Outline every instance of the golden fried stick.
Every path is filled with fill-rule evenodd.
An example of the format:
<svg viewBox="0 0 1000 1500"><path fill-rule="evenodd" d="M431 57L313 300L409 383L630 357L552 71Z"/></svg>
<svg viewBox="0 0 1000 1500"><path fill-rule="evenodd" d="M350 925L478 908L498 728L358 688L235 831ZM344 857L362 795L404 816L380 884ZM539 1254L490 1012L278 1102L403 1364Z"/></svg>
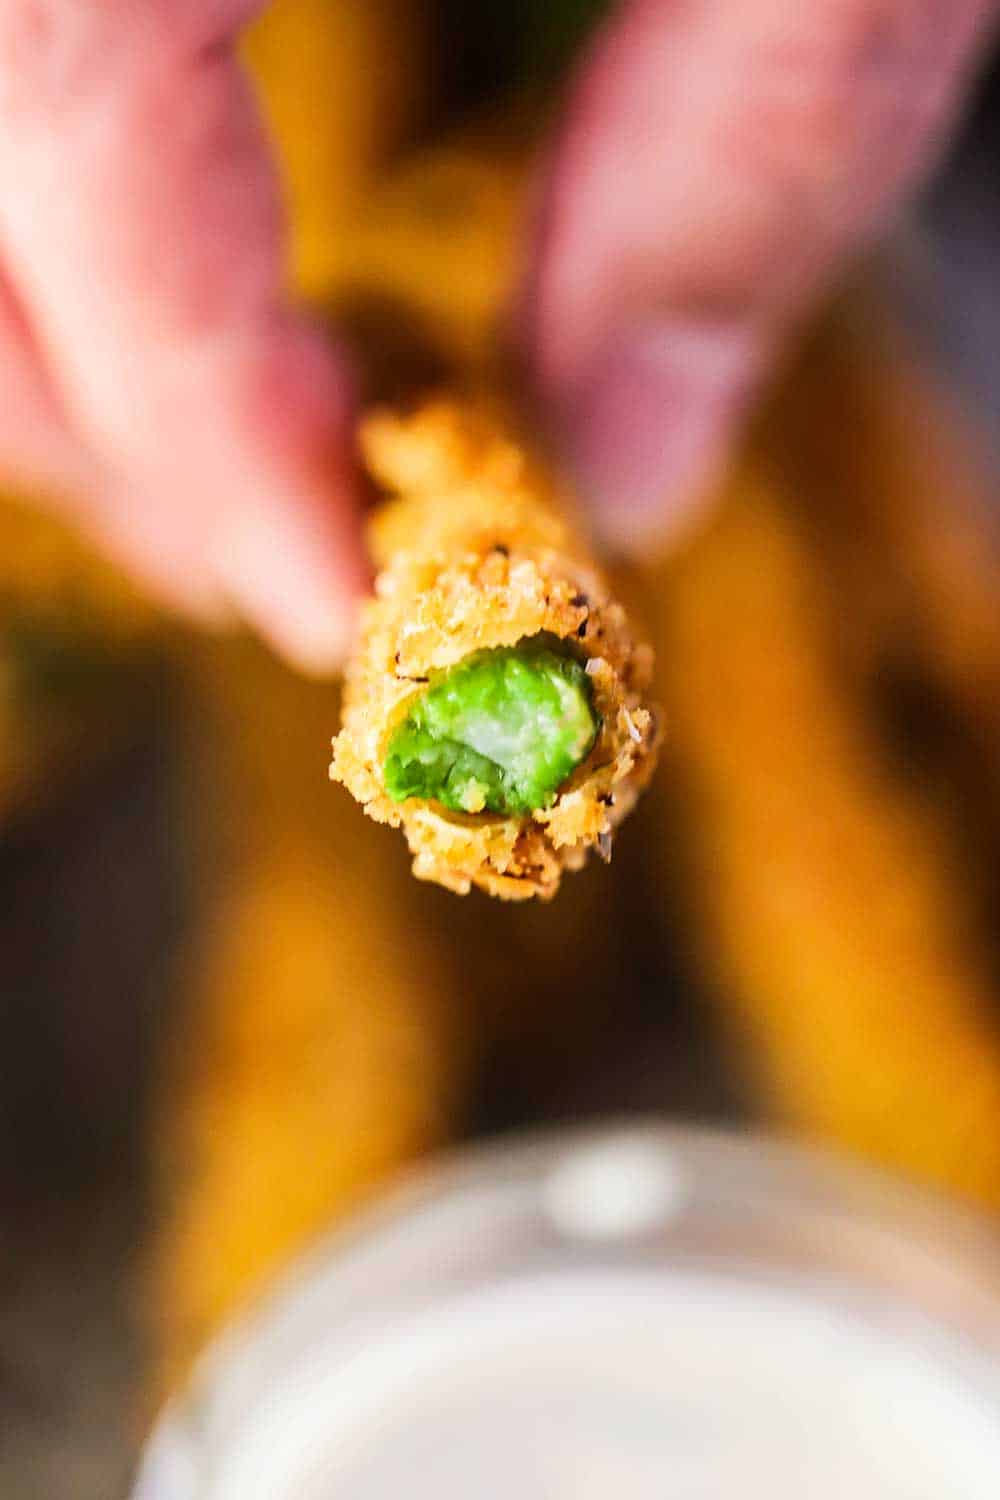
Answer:
<svg viewBox="0 0 1000 1500"><path fill-rule="evenodd" d="M561 516L554 482L491 412L455 401L429 404L408 420L377 413L366 422L361 442L373 475L396 494L371 525L371 545L378 569L376 596L364 613L361 646L348 674L342 730L335 740L331 776L345 785L375 820L403 828L414 857L413 874L465 895L473 885L509 901L555 895L564 869L579 870L594 847L607 859L613 832L630 811L654 767L659 728L646 694L653 662L648 646L636 641L621 607Z"/></svg>
<svg viewBox="0 0 1000 1500"><path fill-rule="evenodd" d="M359 310L375 314L373 337L394 354L401 324L408 338L429 344L437 356L467 379L471 370L485 371L495 386L500 349L499 324L503 307L516 286L517 253L530 156L517 121L512 126L482 127L401 161L365 204L365 213L349 224L339 244L331 245L325 300L336 318L355 323ZM365 359L380 350L359 349Z"/></svg>
<svg viewBox="0 0 1000 1500"><path fill-rule="evenodd" d="M890 319L871 291L858 288L812 331L762 428L757 451L761 466L797 497L797 506L825 560L830 589L838 596L850 589L852 609L841 616L838 640L852 671L878 677L901 651L915 667L939 683L974 732L987 733L1000 745L1000 537L991 464L982 460L972 424L921 361L912 341Z"/></svg>
<svg viewBox="0 0 1000 1500"><path fill-rule="evenodd" d="M174 1388L204 1344L292 1255L395 1168L451 1135L451 1095L462 1070L432 1017L433 979L395 959L364 890L303 839L249 866L215 911L210 945L200 950L198 976L190 992L191 1017L159 1122L160 1212L166 1217L157 1241L149 1308L156 1335L158 1392Z"/></svg>
<svg viewBox="0 0 1000 1500"><path fill-rule="evenodd" d="M424 22L411 0L272 0L244 37L241 49L257 86L265 117L281 162L290 233L290 267L295 291L314 300L326 292L347 224L352 220L378 169L399 146L418 115L423 89L422 70L414 65L422 55Z"/></svg>
<svg viewBox="0 0 1000 1500"><path fill-rule="evenodd" d="M187 660L189 696L200 708L190 820L202 889L199 922L180 964L186 997L183 1023L163 1061L155 1129L160 1225L150 1256L148 1304L157 1358L157 1395L175 1386L203 1345L297 1250L395 1168L453 1135L467 1076L466 1018L456 1004L451 972L433 931L406 903L422 895L373 828L351 829L350 804L330 796L323 775L323 731L328 723L330 687L299 678L249 641L201 644ZM394 926L412 934L404 949L388 940Z"/></svg>
<svg viewBox="0 0 1000 1500"><path fill-rule="evenodd" d="M773 1108L800 1131L833 1140L924 1178L994 1203L1000 1202L1000 1058L989 960L977 933L963 871L941 810L895 775L874 719L837 662L837 616L824 583L824 564L795 503L774 476L747 468L734 480L708 528L660 574L658 651L671 726L673 814L669 831L676 848L680 820L688 847L690 923L745 1059L752 1059Z"/></svg>

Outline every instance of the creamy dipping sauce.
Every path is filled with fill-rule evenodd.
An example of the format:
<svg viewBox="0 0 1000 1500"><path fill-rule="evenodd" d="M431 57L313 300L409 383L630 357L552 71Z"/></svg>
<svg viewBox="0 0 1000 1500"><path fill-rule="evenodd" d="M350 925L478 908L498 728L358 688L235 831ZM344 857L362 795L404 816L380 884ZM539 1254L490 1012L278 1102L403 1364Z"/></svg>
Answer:
<svg viewBox="0 0 1000 1500"><path fill-rule="evenodd" d="M211 1492L221 1500L341 1500L610 1500L706 1500L734 1496L753 1500L996 1500L1000 1478L1000 1395L937 1330L919 1324L878 1326L845 1301L703 1274L609 1271L534 1277L486 1288L399 1326L388 1339L347 1355L292 1402L282 1398L226 1481Z"/></svg>

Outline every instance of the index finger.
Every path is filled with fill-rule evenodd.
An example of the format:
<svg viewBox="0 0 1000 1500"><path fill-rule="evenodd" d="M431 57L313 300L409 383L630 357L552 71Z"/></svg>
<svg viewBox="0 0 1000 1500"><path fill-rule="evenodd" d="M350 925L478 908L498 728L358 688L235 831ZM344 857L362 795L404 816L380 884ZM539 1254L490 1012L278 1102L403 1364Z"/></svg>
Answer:
<svg viewBox="0 0 1000 1500"><path fill-rule="evenodd" d="M623 519L682 505L727 437L765 369L778 335L855 250L881 230L942 147L995 5L991 0L750 0L724 5L716 0L637 0L621 7L595 39L571 90L565 121L552 149L527 301L529 348L539 385L604 516L617 484Z"/></svg>
<svg viewBox="0 0 1000 1500"><path fill-rule="evenodd" d="M0 11L0 248L75 426L135 493L133 525L143 528L142 506L168 507L179 558L208 571L243 611L291 654L319 666L339 651L364 571L347 457L351 397L342 359L285 306L284 231L278 183L250 88L235 57L235 29L259 6L249 0L6 0Z"/></svg>

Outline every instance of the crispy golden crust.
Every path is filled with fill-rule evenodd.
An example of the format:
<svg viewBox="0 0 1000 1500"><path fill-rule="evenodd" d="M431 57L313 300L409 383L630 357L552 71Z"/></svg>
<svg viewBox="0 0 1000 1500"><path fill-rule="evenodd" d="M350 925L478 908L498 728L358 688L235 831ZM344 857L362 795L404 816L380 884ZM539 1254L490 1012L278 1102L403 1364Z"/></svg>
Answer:
<svg viewBox="0 0 1000 1500"><path fill-rule="evenodd" d="M506 900L553 897L564 869L579 869L593 846L608 859L613 831L627 815L653 771L658 735L657 716L645 698L652 670L652 651L632 638L622 607L610 599L606 583L579 547L561 516L552 480L511 437L498 416L481 408L442 400L425 406L409 419L378 411L366 420L361 437L366 462L377 480L396 495L375 515L370 542L378 569L375 596L365 609L360 649L347 674L342 732L335 738L331 777L347 787L373 819L403 828L414 856L413 874L464 895L473 884ZM595 747L548 808L523 817L455 814L425 800L392 801L385 792L382 768L388 737L433 670L450 666L479 648L511 645L544 631L572 643L586 663L602 725Z"/></svg>

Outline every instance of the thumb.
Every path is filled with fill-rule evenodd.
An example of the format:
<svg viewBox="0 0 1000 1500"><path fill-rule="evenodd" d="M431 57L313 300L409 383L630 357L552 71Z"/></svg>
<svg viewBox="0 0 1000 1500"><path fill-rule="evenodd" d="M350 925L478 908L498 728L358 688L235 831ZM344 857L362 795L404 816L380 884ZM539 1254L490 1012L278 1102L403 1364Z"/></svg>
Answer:
<svg viewBox="0 0 1000 1500"><path fill-rule="evenodd" d="M628 547L671 532L704 496L784 333L851 255L877 235L940 151L995 5L987 0L746 0L730 6L707 0L632 0L600 31L578 75L547 166L525 303L529 358L542 402L598 528L610 543Z"/></svg>

